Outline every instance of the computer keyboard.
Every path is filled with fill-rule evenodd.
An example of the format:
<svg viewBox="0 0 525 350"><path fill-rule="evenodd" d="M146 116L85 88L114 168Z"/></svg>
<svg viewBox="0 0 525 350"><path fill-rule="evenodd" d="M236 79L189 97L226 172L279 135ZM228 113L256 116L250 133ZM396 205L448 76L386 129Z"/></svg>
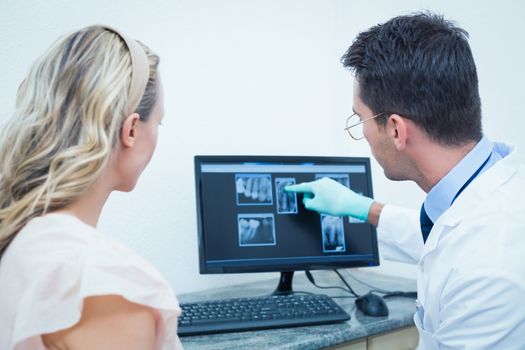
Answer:
<svg viewBox="0 0 525 350"><path fill-rule="evenodd" d="M350 316L328 296L316 294L288 294L284 295L272 295L259 297L228 299L193 303L181 303L182 314L178 322L178 334L182 336L261 329L322 324L349 320Z"/></svg>

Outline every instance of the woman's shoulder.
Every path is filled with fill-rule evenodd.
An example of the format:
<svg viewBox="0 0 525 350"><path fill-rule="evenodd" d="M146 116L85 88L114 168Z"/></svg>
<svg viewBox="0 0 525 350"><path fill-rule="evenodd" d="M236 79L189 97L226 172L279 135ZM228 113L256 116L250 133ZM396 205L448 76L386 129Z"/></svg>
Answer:
<svg viewBox="0 0 525 350"><path fill-rule="evenodd" d="M19 257L26 261L30 261L32 256L40 257L41 261L43 256L50 261L54 260L53 257L60 258L63 254L70 255L88 256L91 254L100 255L106 255L110 258L117 256L125 256L136 259L141 262L145 262L139 255L118 241L100 232L95 228L89 225L72 215L61 213L52 213L34 218L25 225L16 236L6 251L4 256L5 260L9 260L11 256Z"/></svg>
<svg viewBox="0 0 525 350"><path fill-rule="evenodd" d="M24 269L33 273L45 266L66 264L70 265L76 262L82 265L82 271L87 272L98 269L98 274L104 273L108 274L116 271L124 277L128 276L132 271L150 275L153 279L164 280L158 271L148 261L128 247L114 239L100 232L72 215L59 213L53 213L34 218L20 231L6 251L3 258L4 268L14 263L21 273ZM103 272L104 268L108 268L107 272Z"/></svg>
<svg viewBox="0 0 525 350"><path fill-rule="evenodd" d="M84 223L80 220L70 215L58 213L51 213L31 219L20 231L16 236L6 251L6 255L9 255L10 251L16 251L17 255L29 253L46 252L44 251L65 249L67 250L78 249L84 246L91 244L98 239L99 234L94 228Z"/></svg>
<svg viewBox="0 0 525 350"><path fill-rule="evenodd" d="M86 253L92 245L96 244L99 235L96 230L70 215L52 213L33 218L20 230L3 254L0 273L15 269L21 275L26 273L34 275L38 271L44 269L49 266L67 262L74 257L78 258Z"/></svg>
<svg viewBox="0 0 525 350"><path fill-rule="evenodd" d="M38 336L51 330L67 329L80 320L83 299L91 296L108 295L120 296L131 302L156 309L169 329L176 329L176 317L181 313L178 303L171 287L156 268L145 259L122 244L102 234L74 217L62 214L49 214L32 220L22 229L5 252L0 264L0 285L7 287L0 290L0 309L6 311L0 318L0 323L5 321L13 325L13 329L3 331L10 333L12 344L40 341ZM20 322L13 324L15 315ZM0 329L0 338L5 335ZM59 313L49 312L60 309Z"/></svg>

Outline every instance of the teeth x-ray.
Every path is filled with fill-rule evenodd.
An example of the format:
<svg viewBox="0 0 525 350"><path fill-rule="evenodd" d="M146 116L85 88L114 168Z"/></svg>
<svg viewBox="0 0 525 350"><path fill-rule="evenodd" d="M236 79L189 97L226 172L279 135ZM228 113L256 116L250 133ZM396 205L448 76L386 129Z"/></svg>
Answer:
<svg viewBox="0 0 525 350"><path fill-rule="evenodd" d="M295 178L276 178L275 181L276 194L277 206L277 214L294 214L298 213L297 197L296 193L292 192L288 192L284 191L284 188L289 185L293 185L296 183Z"/></svg>
<svg viewBox="0 0 525 350"><path fill-rule="evenodd" d="M274 215L270 213L262 213L260 214L238 214L238 224L239 244L241 247L252 246L269 246L276 245L274 219Z"/></svg>
<svg viewBox="0 0 525 350"><path fill-rule="evenodd" d="M323 252L343 252L346 250L345 241L343 221L342 217L336 216L325 215L321 215L321 224L322 234L323 248Z"/></svg>
<svg viewBox="0 0 525 350"><path fill-rule="evenodd" d="M360 223L366 223L365 221L349 216L348 219L349 223L353 224Z"/></svg>
<svg viewBox="0 0 525 350"><path fill-rule="evenodd" d="M271 175L267 174L235 174L237 203L239 205L273 205L272 194L272 186Z"/></svg>
<svg viewBox="0 0 525 350"><path fill-rule="evenodd" d="M332 179L349 188L350 188L350 185L349 176L345 174L316 174L316 180L325 177L327 177ZM348 222L352 224L357 223L362 223L366 222L359 219L357 219L350 216L348 218Z"/></svg>
<svg viewBox="0 0 525 350"><path fill-rule="evenodd" d="M330 178L336 181L349 188L350 188L350 183L349 176L346 174L316 174L315 179L316 177L316 180L326 177Z"/></svg>

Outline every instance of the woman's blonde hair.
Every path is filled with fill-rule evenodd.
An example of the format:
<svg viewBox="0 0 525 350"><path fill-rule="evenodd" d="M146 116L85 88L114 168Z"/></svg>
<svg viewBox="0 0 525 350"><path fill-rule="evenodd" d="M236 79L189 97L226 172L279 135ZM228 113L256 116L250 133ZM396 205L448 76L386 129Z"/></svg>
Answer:
<svg viewBox="0 0 525 350"><path fill-rule="evenodd" d="M80 30L58 40L35 62L18 90L15 112L0 133L0 256L23 226L32 218L65 207L89 189L99 177L109 161L112 151L117 143L121 126L126 116L132 71L132 64L128 47L121 36L101 26L92 26ZM160 59L144 45L140 44L147 56L149 64L149 79L143 96L136 111L143 121L147 120L156 100L157 90L157 67Z"/></svg>

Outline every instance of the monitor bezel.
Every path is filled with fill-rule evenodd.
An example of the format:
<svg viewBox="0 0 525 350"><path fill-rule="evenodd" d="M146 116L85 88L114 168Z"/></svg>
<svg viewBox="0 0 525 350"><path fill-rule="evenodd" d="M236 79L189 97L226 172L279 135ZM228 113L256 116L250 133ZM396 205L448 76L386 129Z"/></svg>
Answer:
<svg viewBox="0 0 525 350"><path fill-rule="evenodd" d="M367 176L367 184L370 191L370 197L373 197L373 191L371 173L370 158L366 157L317 156L308 156L242 155L194 155L196 209L198 240L199 270L200 274L248 273L319 270L379 266L380 264L376 228L369 224L371 228L373 250L372 255L372 259L362 260L352 260L341 262L305 263L293 263L276 266L247 265L243 266L210 266L206 263L205 234L203 231L202 218L201 187L201 167L202 163L227 163L258 162L283 163L292 164L298 163L335 164L340 164L351 165L355 164L364 165Z"/></svg>

